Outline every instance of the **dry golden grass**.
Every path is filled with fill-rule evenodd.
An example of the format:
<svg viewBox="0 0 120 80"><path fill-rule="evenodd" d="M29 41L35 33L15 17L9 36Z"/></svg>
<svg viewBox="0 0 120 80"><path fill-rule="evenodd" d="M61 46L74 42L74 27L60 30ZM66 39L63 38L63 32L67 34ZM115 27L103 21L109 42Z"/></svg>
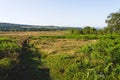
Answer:
<svg viewBox="0 0 120 80"><path fill-rule="evenodd" d="M94 43L94 41L90 40L84 40L70 39L51 39L47 38L49 39L41 39L33 40L32 39L31 44L34 44L36 48L37 48L42 52L48 54L65 54L65 53L69 54L73 54L77 53L77 50L79 50L81 46L82 47L84 45L92 43Z"/></svg>
<svg viewBox="0 0 120 80"><path fill-rule="evenodd" d="M49 54L62 54L66 53L69 54L73 54L77 53L77 50L79 50L81 46L82 47L84 45L92 43L94 43L97 41L95 40L86 40L70 39L53 39L48 38L46 39L41 39L31 40L31 45L33 42L36 48L37 48L44 53ZM31 36L37 37L42 36L52 36L59 35L63 35L66 33L63 31L35 31L37 32L33 31L34 32L30 31L32 32L28 31L30 32L0 32L0 36L9 37L14 37L18 39L19 39L19 44L20 44L26 39Z"/></svg>
<svg viewBox="0 0 120 80"><path fill-rule="evenodd" d="M18 31L19 32L7 31L9 32L5 31L7 32L0 32L0 37L10 37L19 39L20 43L21 43L26 39L31 36L35 36L33 37L37 36L35 37L42 36L51 36L60 35L64 35L65 32L63 31L20 31L22 32Z"/></svg>
<svg viewBox="0 0 120 80"><path fill-rule="evenodd" d="M64 31L29 31L23 32L25 31L21 32L23 31L19 32L0 32L0 36L41 36L39 35L44 36L45 35L46 36L50 36L59 35L63 35L64 33Z"/></svg>

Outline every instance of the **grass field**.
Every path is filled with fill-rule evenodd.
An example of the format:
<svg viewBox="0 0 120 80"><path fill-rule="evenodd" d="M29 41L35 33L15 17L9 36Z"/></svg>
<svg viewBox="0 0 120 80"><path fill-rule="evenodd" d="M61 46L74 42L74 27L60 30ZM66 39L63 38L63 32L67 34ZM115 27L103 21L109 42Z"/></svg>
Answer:
<svg viewBox="0 0 120 80"><path fill-rule="evenodd" d="M67 34L66 32L62 31L44 31L40 32L0 32L0 79L5 80L119 80L120 78L120 48L119 50L120 44L120 40L119 35L116 34L112 35L91 35L93 34L86 35L82 35L74 34L76 35Z"/></svg>
<svg viewBox="0 0 120 80"><path fill-rule="evenodd" d="M70 54L76 54L78 49L83 46L87 44L90 44L96 42L95 40L84 40L70 39L58 39L46 38L44 39L39 39L31 40L30 42L32 45L36 45L34 47L38 49L42 52L46 54L65 54L63 53Z"/></svg>
<svg viewBox="0 0 120 80"><path fill-rule="evenodd" d="M24 32L25 31L17 32L13 32L9 31L7 32L0 32L0 36L37 36L42 35L43 37L43 35L47 36L51 35L55 36L53 35L62 35L66 32L62 31L30 31L26 32L28 31Z"/></svg>

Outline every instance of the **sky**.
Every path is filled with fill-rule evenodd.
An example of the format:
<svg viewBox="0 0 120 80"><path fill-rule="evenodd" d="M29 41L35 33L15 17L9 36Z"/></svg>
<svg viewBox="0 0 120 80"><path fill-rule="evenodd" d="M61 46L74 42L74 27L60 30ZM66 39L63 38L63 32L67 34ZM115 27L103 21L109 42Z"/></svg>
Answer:
<svg viewBox="0 0 120 80"><path fill-rule="evenodd" d="M51 25L62 26L79 27L89 26L98 27L104 27L108 24L105 23L105 19L106 20L108 15L113 12L119 11L120 7L120 0L0 0L0 22L16 23L21 24L41 25Z"/></svg>

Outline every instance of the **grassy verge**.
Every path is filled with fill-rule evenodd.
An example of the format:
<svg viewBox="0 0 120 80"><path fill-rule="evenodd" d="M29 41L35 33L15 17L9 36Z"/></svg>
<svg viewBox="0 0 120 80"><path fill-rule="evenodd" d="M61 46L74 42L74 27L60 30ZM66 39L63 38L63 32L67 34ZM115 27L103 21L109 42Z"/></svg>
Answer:
<svg viewBox="0 0 120 80"><path fill-rule="evenodd" d="M87 36L89 35L77 35L75 36L66 35L62 36L41 36L38 38L34 38L32 44L33 45L37 47L40 51L43 49L38 48L39 47L35 45L37 45L41 46L43 40L44 46L45 44L48 48L49 45L53 45L51 47L54 47L54 45L53 44L58 40L58 41L62 39L63 40L62 42L66 41L65 40L71 40L69 39L77 40L78 38L78 41L82 39L89 40L87 39L92 39L94 40L99 39L94 43L86 44L78 48L77 49L77 53L75 54L68 54L71 49L71 47L68 52L64 53L65 50L64 49L62 54L62 51L61 54L57 54L56 55L57 51L53 54L49 54L43 53L40 55L44 55L46 56L42 57L42 61L44 62L44 65L50 69L50 75L52 79L53 80L90 80L119 80L120 78L120 66L119 62L120 58L119 54L120 52L119 46L120 48L120 40L119 35L93 35L96 37L89 38ZM81 39L81 36L85 36L83 37ZM58 42L56 45L57 45L60 43ZM72 46L72 50L74 49ZM68 43L71 45L73 44ZM54 48L58 49L57 48L57 47ZM64 45L65 48L65 43ZM87 38L85 38L86 36ZM48 40L48 44L47 42ZM51 43L52 41L53 43ZM68 42L64 42L66 43ZM68 47L67 45L66 47ZM35 41L35 44L34 42Z"/></svg>
<svg viewBox="0 0 120 80"><path fill-rule="evenodd" d="M69 34L65 35L61 35L57 36L58 35L52 36L41 36L39 37L40 39L45 38L60 39L60 38L64 39L68 38L69 39L87 39L85 40L94 39L112 39L119 38L119 35L117 34L108 34L104 35L90 34L83 35L75 34ZM36 38L32 37L30 38L34 39Z"/></svg>

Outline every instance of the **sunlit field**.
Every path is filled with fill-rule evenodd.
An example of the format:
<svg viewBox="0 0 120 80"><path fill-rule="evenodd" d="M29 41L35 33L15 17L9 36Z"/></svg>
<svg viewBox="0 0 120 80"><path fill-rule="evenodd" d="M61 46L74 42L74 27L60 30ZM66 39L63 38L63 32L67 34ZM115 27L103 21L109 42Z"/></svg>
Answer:
<svg viewBox="0 0 120 80"><path fill-rule="evenodd" d="M108 0L110 1L104 0L0 0L0 80L120 80L120 0Z"/></svg>
<svg viewBox="0 0 120 80"><path fill-rule="evenodd" d="M120 39L118 34L108 35L97 35L89 34L89 38L88 35L70 34L67 33L67 31L44 31L40 32L5 32L7 33L1 32L0 37L0 79L5 80L57 80L86 80L115 80L120 79L120 75L119 72L120 68L119 63L120 58L119 55L120 49L119 51L120 43Z"/></svg>

